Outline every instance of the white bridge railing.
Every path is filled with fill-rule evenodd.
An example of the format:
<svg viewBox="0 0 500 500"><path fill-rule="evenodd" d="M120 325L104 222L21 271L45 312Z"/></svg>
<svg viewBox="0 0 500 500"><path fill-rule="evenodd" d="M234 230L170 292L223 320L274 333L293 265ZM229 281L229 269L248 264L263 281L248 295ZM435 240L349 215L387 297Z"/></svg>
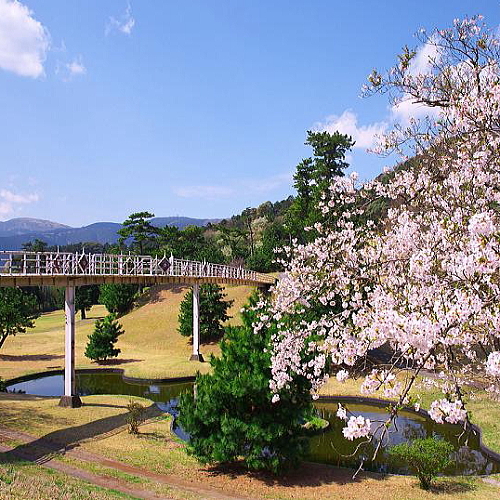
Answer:
<svg viewBox="0 0 500 500"><path fill-rule="evenodd" d="M98 254L50 252L0 251L0 276L18 277L25 276L143 276L161 276L238 279L266 284L273 284L275 279L271 276L242 268L212 263L178 259L173 257L145 256L118 254Z"/></svg>

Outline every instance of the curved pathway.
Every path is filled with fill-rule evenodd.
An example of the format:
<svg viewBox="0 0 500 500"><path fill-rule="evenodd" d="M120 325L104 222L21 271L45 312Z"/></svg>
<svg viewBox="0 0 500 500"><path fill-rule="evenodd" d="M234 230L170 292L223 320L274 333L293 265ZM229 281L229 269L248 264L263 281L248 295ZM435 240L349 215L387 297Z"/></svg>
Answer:
<svg viewBox="0 0 500 500"><path fill-rule="evenodd" d="M238 500L248 498L241 496L229 496L217 489L200 483L186 481L174 476L155 473L142 468L133 466L92 453L82 449L66 449L50 441L35 437L23 432L15 431L0 425L0 441L11 440L23 442L23 445L14 447L0 444L0 451L4 453L3 460L8 460L10 455L13 459L27 460L89 482L99 486L116 490L137 498L148 499L172 498L134 486L123 480L93 473L87 470L73 466L57 460L57 455L65 455L79 460L109 468L154 482L163 484L180 492L189 492L204 498L211 498L225 500ZM43 455L43 459L38 458Z"/></svg>

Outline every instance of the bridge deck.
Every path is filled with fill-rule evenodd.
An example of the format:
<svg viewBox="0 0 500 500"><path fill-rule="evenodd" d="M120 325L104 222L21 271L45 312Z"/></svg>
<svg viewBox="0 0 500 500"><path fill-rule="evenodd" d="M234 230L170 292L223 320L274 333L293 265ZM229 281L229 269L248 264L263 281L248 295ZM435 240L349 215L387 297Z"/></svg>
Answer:
<svg viewBox="0 0 500 500"><path fill-rule="evenodd" d="M211 283L261 286L274 284L275 278L269 275L232 266L179 259L172 257L159 257L116 254L100 254L45 252L0 251L0 286L33 286L37 285L68 286L78 286L92 284L114 283L163 284L175 283L194 284Z"/></svg>

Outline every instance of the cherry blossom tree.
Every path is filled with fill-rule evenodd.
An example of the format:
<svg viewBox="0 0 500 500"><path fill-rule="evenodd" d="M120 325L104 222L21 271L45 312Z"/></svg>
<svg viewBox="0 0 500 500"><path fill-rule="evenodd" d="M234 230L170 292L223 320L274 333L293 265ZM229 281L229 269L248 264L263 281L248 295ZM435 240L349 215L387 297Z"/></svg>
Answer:
<svg viewBox="0 0 500 500"><path fill-rule="evenodd" d="M500 53L498 37L477 17L455 21L450 29L419 33L423 46L416 50L404 49L396 66L386 73L372 72L365 93L389 92L394 106L419 106L415 117L391 130L380 142L380 152L399 151L403 161L389 173L361 186L356 175L335 179L319 208L335 221L332 227L314 226L320 236L307 245L294 244L284 249L286 272L277 285L272 303L253 328L256 332L270 321L278 322L278 332L273 339L271 388L276 402L297 374L306 376L316 390L333 374L341 381L365 371L360 393L378 395L395 401L389 408L388 421L394 418L402 407L417 403L413 390L420 375L426 375L442 390L442 397L431 403L429 415L437 422L469 424L463 383L477 375L489 379L489 391L499 392L500 374L500 134ZM347 422L343 435L349 439L371 436L375 424L340 407L338 416ZM366 208L375 196L389 201L388 215L381 225L366 219ZM388 344L394 354L390 363L367 370L367 356L370 350Z"/></svg>

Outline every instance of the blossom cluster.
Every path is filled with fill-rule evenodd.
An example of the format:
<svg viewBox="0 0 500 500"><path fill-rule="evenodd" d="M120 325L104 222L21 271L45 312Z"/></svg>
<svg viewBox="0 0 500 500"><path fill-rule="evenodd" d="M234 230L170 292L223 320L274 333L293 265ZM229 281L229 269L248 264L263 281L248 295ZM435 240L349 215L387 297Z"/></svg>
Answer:
<svg viewBox="0 0 500 500"><path fill-rule="evenodd" d="M462 422L467 418L467 413L463 406L462 401L456 400L452 402L447 399L442 399L440 400L436 400L431 403L431 407L429 411L429 416L438 423L444 423L445 421L452 424Z"/></svg>
<svg viewBox="0 0 500 500"><path fill-rule="evenodd" d="M491 353L490 353L487 360L486 365L486 372L495 377L500 377L500 351L495 351Z"/></svg>
<svg viewBox="0 0 500 500"><path fill-rule="evenodd" d="M342 429L343 436L348 440L352 440L363 437L369 437L371 428L371 423L369 419L365 419L362 415L358 416L351 416L347 422L347 426Z"/></svg>
<svg viewBox="0 0 500 500"><path fill-rule="evenodd" d="M399 129L389 133L381 142L388 152L413 141L416 158L402 163L386 175L365 184L359 184L356 176L335 179L320 208L325 215L334 215L332 225L318 225L319 236L311 243L300 245L295 242L285 249L285 273L276 286L272 305L265 317L277 322L277 332L272 339L271 391L276 395L285 390L295 374L306 376L315 391L328 377L327 368L332 366L339 382L355 374L356 363L373 349L388 344L394 354L394 363L383 370L375 370L364 379L361 390L364 394L380 393L404 405L414 377L397 378L393 372L398 363L417 375L423 370L443 372L443 377L433 377L444 395L461 392L453 388L474 369L484 368L483 376L491 378L495 388L500 381L500 352L495 348L500 338L500 220L497 208L500 204L500 134L500 50L494 34L485 29L476 18L455 24L450 30L436 33L433 43L440 45L439 61L424 74L411 73L411 54L407 54L408 64L399 69L399 91L438 109L427 121L428 129L418 131L416 121L403 131ZM467 419L462 397L457 397L453 402L446 398L432 402L430 413L435 422L459 423ZM369 426L361 417L351 417L343 434L349 439L369 434ZM480 60L474 64L458 50L453 51L454 35L460 35L460 47L482 47ZM370 206L373 200L386 202L387 211L383 225L370 219ZM489 355L485 363L478 362L478 345ZM374 86L380 85L379 79L374 77Z"/></svg>

